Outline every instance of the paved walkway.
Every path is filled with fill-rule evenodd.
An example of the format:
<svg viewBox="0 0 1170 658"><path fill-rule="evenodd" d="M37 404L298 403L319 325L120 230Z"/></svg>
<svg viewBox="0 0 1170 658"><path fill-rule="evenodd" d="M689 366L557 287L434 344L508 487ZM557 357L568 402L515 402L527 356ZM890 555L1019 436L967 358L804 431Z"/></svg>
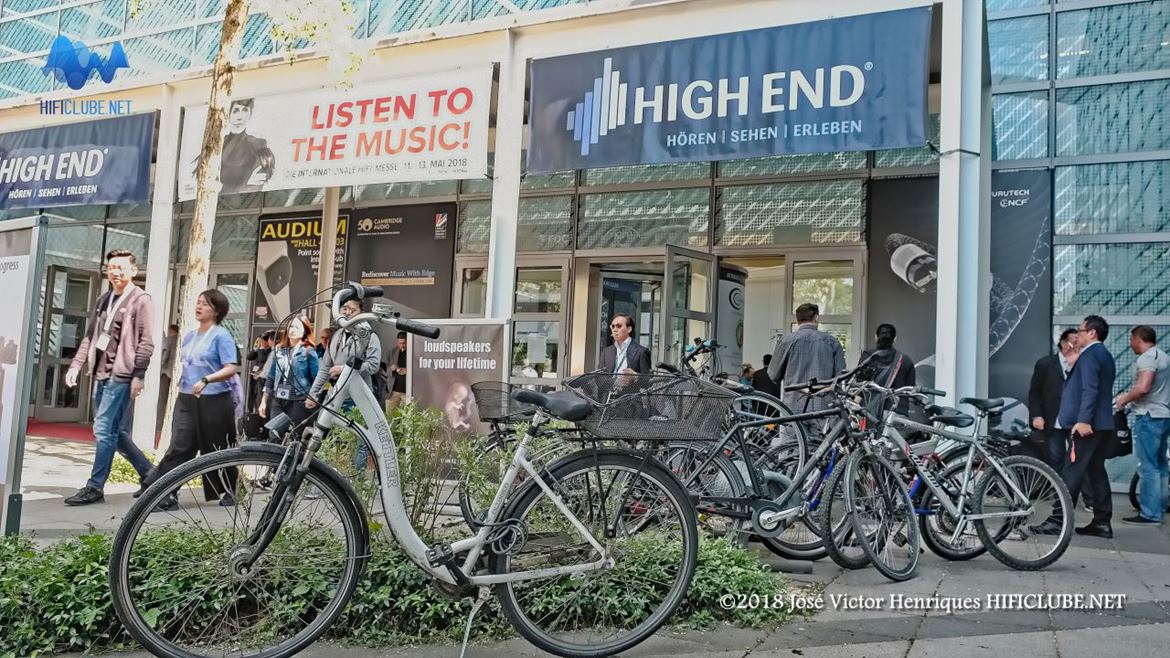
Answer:
<svg viewBox="0 0 1170 658"><path fill-rule="evenodd" d="M905 583L891 583L871 569L844 572L828 561L816 562L812 574L791 576L795 581L824 584L825 608L814 617L772 629L754 630L723 627L713 632L660 633L627 656L766 657L810 655L835 657L1035 656L1137 658L1162 653L1170 638L1170 525L1155 529L1126 526L1117 522L1113 541L1077 536L1061 561L1043 572L1013 572L987 555L965 563L950 563L925 553L917 577ZM58 496L75 491L78 467L88 471L87 445L31 442L25 471L26 497L23 527L46 540L78 534L90 527L113 529L130 505L131 484L107 491L107 503L83 508L66 508ZM1004 609L987 610L989 594L1110 594L1125 597L1121 610L1021 610L1004 600ZM459 655L457 645L439 645L370 650L319 645L300 655L312 658L438 657ZM913 599L974 598L982 602L983 610L949 614L936 610L894 610L890 598L898 595ZM541 655L521 639L474 647L468 655L483 658ZM879 603L877 609L849 610L835 604L834 597L867 597ZM1114 496L1117 518L1131 514L1127 498ZM121 655L131 658L147 657L140 652Z"/></svg>

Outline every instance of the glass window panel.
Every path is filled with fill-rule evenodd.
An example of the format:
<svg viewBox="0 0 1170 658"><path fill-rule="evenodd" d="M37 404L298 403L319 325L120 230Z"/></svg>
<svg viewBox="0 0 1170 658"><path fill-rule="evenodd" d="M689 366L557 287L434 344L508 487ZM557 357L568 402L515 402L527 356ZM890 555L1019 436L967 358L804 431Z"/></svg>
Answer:
<svg viewBox="0 0 1170 658"><path fill-rule="evenodd" d="M450 0L446 2L404 2L400 0L372 0L370 8L370 32L372 36L384 36L467 21L472 14L471 0Z"/></svg>
<svg viewBox="0 0 1170 658"><path fill-rule="evenodd" d="M1044 80L1048 79L1049 57L1049 35L1048 16L1044 15L1005 20L991 21L987 24L992 83L996 84Z"/></svg>
<svg viewBox="0 0 1170 658"><path fill-rule="evenodd" d="M458 186L458 180L442 180L439 181L361 185L355 187L358 201L446 196L455 196Z"/></svg>
<svg viewBox="0 0 1170 658"><path fill-rule="evenodd" d="M578 248L587 249L653 246L657 247L667 243L682 246L702 247L707 245L707 231L710 194L707 188L682 189L612 194L583 195L579 228Z"/></svg>
<svg viewBox="0 0 1170 658"><path fill-rule="evenodd" d="M927 144L926 146L897 149L880 150L875 152L875 168L897 168L930 166L936 164L938 160L938 152ZM940 130L940 114L931 114L928 119L928 141L937 146L939 142Z"/></svg>
<svg viewBox="0 0 1170 658"><path fill-rule="evenodd" d="M312 188L310 189L282 190L263 192L263 205L266 209L283 208L298 206L318 206L324 204L324 188Z"/></svg>
<svg viewBox="0 0 1170 658"><path fill-rule="evenodd" d="M163 2L152 2L144 5L134 14L128 16L126 20L126 32L142 32L165 28L188 22L195 18L196 0L167 0Z"/></svg>
<svg viewBox="0 0 1170 658"><path fill-rule="evenodd" d="M1170 95L1170 80L1151 81L1064 89L1057 89L1056 127L1057 125L1057 155L1081 155L1144 151L1170 148L1170 123L1165 116L1166 100Z"/></svg>
<svg viewBox="0 0 1170 658"><path fill-rule="evenodd" d="M1030 92L1014 94L1001 94L993 97L993 157L997 160L1006 160L1047 157L1048 151L1048 99L1047 92Z"/></svg>
<svg viewBox="0 0 1170 658"><path fill-rule="evenodd" d="M1054 249L1054 315L1083 316L1091 313L1103 315L1153 315L1170 314L1170 295L1165 293L1167 283L1170 279L1170 243L1128 244L1057 245Z"/></svg>
<svg viewBox="0 0 1170 658"><path fill-rule="evenodd" d="M851 315L853 311L854 289L854 267L852 261L809 261L794 263L792 288L793 300L793 313L797 307L805 303L818 304L821 315Z"/></svg>
<svg viewBox="0 0 1170 658"><path fill-rule="evenodd" d="M1136 372L1134 367L1137 357L1132 350L1129 343L1130 333L1134 325L1120 325L1111 323L1109 327L1109 334L1104 342L1106 347L1114 358L1116 376L1115 380L1114 393L1119 393L1128 389L1135 378ZM1170 326L1151 325L1154 329L1159 340L1159 347L1164 348L1166 338L1170 337ZM1059 330L1055 335L1059 337Z"/></svg>
<svg viewBox="0 0 1170 658"><path fill-rule="evenodd" d="M178 30L149 36L128 39L124 42L126 54L131 67L127 74L132 77L172 71L187 68L190 64L190 55L193 49L194 31L191 27Z"/></svg>
<svg viewBox="0 0 1170 658"><path fill-rule="evenodd" d="M859 180L792 183L757 186L729 186L720 189L720 204L716 229L716 244L727 246L759 246L763 245L856 242L861 240L864 212L864 182Z"/></svg>
<svg viewBox="0 0 1170 658"><path fill-rule="evenodd" d="M245 32L241 46L240 55L240 60L270 55L273 51L273 44L271 36L272 22L270 18L263 14L251 14L245 25Z"/></svg>
<svg viewBox="0 0 1170 658"><path fill-rule="evenodd" d="M705 162L655 165L633 165L589 170L585 171L584 184L592 186L687 180L702 180L710 177L710 164Z"/></svg>
<svg viewBox="0 0 1170 658"><path fill-rule="evenodd" d="M514 313L560 313L562 303L562 268L557 267L549 268L522 268L517 270Z"/></svg>
<svg viewBox="0 0 1170 658"><path fill-rule="evenodd" d="M570 188L575 186L575 172L571 171L565 172L553 172L545 174L534 174L526 173L521 180L521 190L534 190L558 188Z"/></svg>
<svg viewBox="0 0 1170 658"><path fill-rule="evenodd" d="M571 249L572 243L572 195L561 197L537 197L520 199L518 220L517 251L546 251Z"/></svg>
<svg viewBox="0 0 1170 658"><path fill-rule="evenodd" d="M208 18L216 16L221 16L225 14L228 0L197 0L197 16L204 18Z"/></svg>
<svg viewBox="0 0 1170 658"><path fill-rule="evenodd" d="M711 263L706 260L677 256L673 262L673 270L671 274L671 297L670 301L672 310L686 310L701 313L711 312L710 305Z"/></svg>
<svg viewBox="0 0 1170 658"><path fill-rule="evenodd" d="M1057 59L1057 74L1059 78L1092 76L1170 68L1170 0L1160 0L1156 2L1137 2L1063 13L1058 14Z"/></svg>
<svg viewBox="0 0 1170 658"><path fill-rule="evenodd" d="M222 216L217 219L214 231L211 252L211 262L247 262L255 260L259 223L259 214L240 216ZM184 219L180 223L177 235L177 263L187 263L187 249L190 233L191 219Z"/></svg>
<svg viewBox="0 0 1170 658"><path fill-rule="evenodd" d="M485 315L486 309L487 276L485 268L467 268L463 270L461 306L460 310L462 314L481 317Z"/></svg>
<svg viewBox="0 0 1170 658"><path fill-rule="evenodd" d="M790 155L727 161L718 163L719 177L754 177L864 169L866 165L866 152L845 152L843 153L825 153Z"/></svg>
<svg viewBox="0 0 1170 658"><path fill-rule="evenodd" d="M520 321L513 324L513 343L511 376L518 377L556 379L558 375L560 322L538 322Z"/></svg>
<svg viewBox="0 0 1170 658"><path fill-rule="evenodd" d="M1049 0L986 0L985 6L987 12L992 12L1045 6L1049 4Z"/></svg>
<svg viewBox="0 0 1170 658"><path fill-rule="evenodd" d="M57 35L58 12L52 12L0 24L0 57L23 54L48 50L52 41Z"/></svg>
<svg viewBox="0 0 1170 658"><path fill-rule="evenodd" d="M461 182L460 190L462 194L491 194L494 182L491 178L483 178L479 179L466 179Z"/></svg>
<svg viewBox="0 0 1170 658"><path fill-rule="evenodd" d="M51 91L54 78L43 74L42 69L45 64L44 58L33 58L0 63L0 97L13 97L27 93L39 93Z"/></svg>
<svg viewBox="0 0 1170 658"><path fill-rule="evenodd" d="M487 253L490 239L491 201L474 201L461 204L457 225L457 253Z"/></svg>
<svg viewBox="0 0 1170 658"><path fill-rule="evenodd" d="M18 14L50 8L59 4L61 0L5 0L1 3L3 6L3 11L0 15L7 16L13 14Z"/></svg>
<svg viewBox="0 0 1170 658"><path fill-rule="evenodd" d="M1087 234L1170 231L1170 160L1069 167L1060 167L1055 170L1055 226L1057 235L1083 235Z"/></svg>
<svg viewBox="0 0 1170 658"><path fill-rule="evenodd" d="M60 218L80 221L97 220L103 220L106 215L106 206L98 206L89 205L85 206L65 206L45 209L44 214L54 218Z"/></svg>
<svg viewBox="0 0 1170 658"><path fill-rule="evenodd" d="M141 218L148 222L152 215L152 204L145 202L143 203L129 203L112 205L108 206L108 215L110 219L129 218Z"/></svg>
<svg viewBox="0 0 1170 658"><path fill-rule="evenodd" d="M51 225L46 231L45 266L55 265L90 271L96 273L100 271L102 256L100 245L102 245L104 228L100 225Z"/></svg>
<svg viewBox="0 0 1170 658"><path fill-rule="evenodd" d="M210 65L218 53L222 29L222 25L218 23L197 26L194 50L192 54L192 66L203 66Z"/></svg>
<svg viewBox="0 0 1170 658"><path fill-rule="evenodd" d="M108 252L114 249L127 249L135 254L139 271L145 276L148 252L147 247L148 236L150 231L150 222L111 225L106 228L104 251Z"/></svg>
<svg viewBox="0 0 1170 658"><path fill-rule="evenodd" d="M666 320L668 332L665 360L670 363L680 363L682 359L684 346L690 346L695 339L706 339L710 337L710 322L671 316Z"/></svg>

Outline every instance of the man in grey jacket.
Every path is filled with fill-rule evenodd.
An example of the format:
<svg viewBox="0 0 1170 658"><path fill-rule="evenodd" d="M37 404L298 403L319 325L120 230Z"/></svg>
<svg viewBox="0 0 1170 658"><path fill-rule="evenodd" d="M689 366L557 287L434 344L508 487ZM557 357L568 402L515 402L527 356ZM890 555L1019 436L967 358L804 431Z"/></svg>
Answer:
<svg viewBox="0 0 1170 658"><path fill-rule="evenodd" d="M356 356L360 357L361 363L358 372L362 379L373 391L372 378L379 370L381 357L381 346L379 336L371 329L369 342L363 354L357 354L358 347L357 340L348 333L335 332L320 362L317 375L310 389L305 405L311 410L315 407L327 382L336 381L348 360ZM361 300L351 299L341 306L341 314L348 319L359 314L363 311Z"/></svg>
<svg viewBox="0 0 1170 658"><path fill-rule="evenodd" d="M106 274L112 289L100 296L88 320L87 329L65 378L67 387L75 387L84 368L94 380L93 393L95 456L90 478L84 487L63 502L70 506L81 506L103 501L105 484L110 472L115 453L121 453L143 478L153 466L130 438L133 400L141 394L145 374L154 350L151 330L153 310L150 296L132 283L138 271L134 253L116 248L106 255Z"/></svg>
<svg viewBox="0 0 1170 658"><path fill-rule="evenodd" d="M786 335L778 342L768 369L769 377L782 387L805 383L814 378L820 381L830 380L846 368L843 349L837 338L819 330L819 308L816 304L806 303L797 307L795 314L799 326L797 330ZM829 402L825 396L809 396L802 392L783 393L782 399L797 413L824 410Z"/></svg>

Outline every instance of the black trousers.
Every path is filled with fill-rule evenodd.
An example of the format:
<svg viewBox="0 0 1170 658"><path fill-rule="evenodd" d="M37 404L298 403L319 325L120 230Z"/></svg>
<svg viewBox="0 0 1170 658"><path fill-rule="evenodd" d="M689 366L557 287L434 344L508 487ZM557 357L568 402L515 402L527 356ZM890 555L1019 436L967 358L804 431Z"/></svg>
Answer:
<svg viewBox="0 0 1170 658"><path fill-rule="evenodd" d="M235 408L230 391L221 394L196 396L189 394L179 394L175 402L173 418L171 442L166 454L147 479L146 484L153 482L175 468L193 459L199 454L206 454L233 446L236 438ZM238 475L237 468L220 469L213 475L201 478L206 500L219 500L223 494L235 492Z"/></svg>
<svg viewBox="0 0 1170 658"><path fill-rule="evenodd" d="M1112 496L1108 475L1104 467L1113 438L1113 431L1099 431L1087 437L1081 437L1073 439L1072 449L1066 451L1062 473L1063 478L1070 492L1074 508L1083 489L1087 502L1093 508L1093 524L1103 524L1110 523L1112 515Z"/></svg>
<svg viewBox="0 0 1170 658"><path fill-rule="evenodd" d="M292 427L298 426L310 415L310 411L305 405L305 399L292 399L286 400L273 397L270 400L270 407L268 411L268 418L271 419L282 413L286 414L292 422Z"/></svg>

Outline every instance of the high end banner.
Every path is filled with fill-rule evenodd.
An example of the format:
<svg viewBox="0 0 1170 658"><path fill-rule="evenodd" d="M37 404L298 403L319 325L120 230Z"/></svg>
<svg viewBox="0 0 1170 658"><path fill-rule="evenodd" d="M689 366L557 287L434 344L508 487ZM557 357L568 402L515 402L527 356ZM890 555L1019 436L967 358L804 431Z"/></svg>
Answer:
<svg viewBox="0 0 1170 658"><path fill-rule="evenodd" d="M505 321L479 320L440 320L433 323L440 327L441 335L437 340L411 335L408 371L408 393L419 406L442 410L447 428L457 432L473 432L485 434L491 429L481 422L471 386L480 382L502 382L508 379L508 325Z"/></svg>
<svg viewBox="0 0 1170 658"><path fill-rule="evenodd" d="M993 172L990 197L991 283L989 294L989 395L1025 401L1035 360L1052 352L1051 321L1052 297L1051 246L1051 177L1047 171ZM938 178L880 180L871 182L868 295L868 327L865 345L871 348L877 324L892 323L898 328L897 348L915 360L919 385L934 384L938 214Z"/></svg>
<svg viewBox="0 0 1170 658"><path fill-rule="evenodd" d="M444 203L356 210L352 215L352 230L348 248L347 279L370 285L384 286L386 300L407 317L430 318L450 317L456 226L456 203Z"/></svg>
<svg viewBox="0 0 1170 658"><path fill-rule="evenodd" d="M316 293L319 268L320 243L322 218L319 214L279 217L262 217L260 221L254 292L253 321L257 323L280 323L292 312ZM338 220L333 283L338 284L344 280L344 264L348 217L342 214Z"/></svg>
<svg viewBox="0 0 1170 658"><path fill-rule="evenodd" d="M369 83L349 90L320 89L293 94L233 100L229 108L221 171L222 193L308 188L379 183L486 177L492 70L485 68ZM179 199L188 201L196 196L196 170L207 114L207 105L187 108L180 150Z"/></svg>
<svg viewBox="0 0 1170 658"><path fill-rule="evenodd" d="M154 113L149 113L0 134L0 210L19 208L39 208L91 204L112 204L147 201L148 197L155 119Z"/></svg>
<svg viewBox="0 0 1170 658"><path fill-rule="evenodd" d="M532 66L529 172L545 172L631 164L721 160L782 154L885 149L924 145L926 140L930 7L924 7L536 60Z"/></svg>

